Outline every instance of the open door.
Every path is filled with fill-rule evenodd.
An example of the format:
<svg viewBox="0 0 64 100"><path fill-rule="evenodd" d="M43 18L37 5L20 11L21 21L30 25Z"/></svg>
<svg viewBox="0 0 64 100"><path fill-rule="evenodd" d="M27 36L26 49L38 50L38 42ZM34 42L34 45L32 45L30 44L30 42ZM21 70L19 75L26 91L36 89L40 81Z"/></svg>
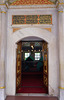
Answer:
<svg viewBox="0 0 64 100"><path fill-rule="evenodd" d="M17 53L16 60L16 93L21 87L21 60L22 52L21 54L22 43L20 41L18 44L17 42L17 46L16 55Z"/></svg>
<svg viewBox="0 0 64 100"><path fill-rule="evenodd" d="M43 64L44 62L43 69L43 84L48 94L48 52L47 43L45 41L43 44Z"/></svg>

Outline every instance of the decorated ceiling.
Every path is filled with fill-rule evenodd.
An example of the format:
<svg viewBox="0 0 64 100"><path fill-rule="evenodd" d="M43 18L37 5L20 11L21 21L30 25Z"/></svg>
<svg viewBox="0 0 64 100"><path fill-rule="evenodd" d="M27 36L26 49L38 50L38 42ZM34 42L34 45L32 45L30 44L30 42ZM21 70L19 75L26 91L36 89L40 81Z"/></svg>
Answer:
<svg viewBox="0 0 64 100"><path fill-rule="evenodd" d="M13 5L42 5L45 4L43 5L48 4L55 4L56 0L9 0L10 4Z"/></svg>
<svg viewBox="0 0 64 100"><path fill-rule="evenodd" d="M51 4L55 4L57 0L0 0L0 4L3 4L7 2L11 5L40 5Z"/></svg>

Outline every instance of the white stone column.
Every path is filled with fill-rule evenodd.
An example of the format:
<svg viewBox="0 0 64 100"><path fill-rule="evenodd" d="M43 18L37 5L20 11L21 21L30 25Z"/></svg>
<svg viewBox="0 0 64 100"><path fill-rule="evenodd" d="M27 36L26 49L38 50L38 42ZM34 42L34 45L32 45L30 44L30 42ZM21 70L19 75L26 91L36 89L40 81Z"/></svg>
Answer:
<svg viewBox="0 0 64 100"><path fill-rule="evenodd" d="M64 100L64 28L63 30L64 26L64 14L62 4L59 8L59 12L58 10L59 16L59 21L58 19L59 23L59 54L60 68L60 88L59 86L60 90L60 100Z"/></svg>
<svg viewBox="0 0 64 100"><path fill-rule="evenodd" d="M5 100L5 56L6 46L5 48L6 44L6 7L1 7L0 10L1 8L0 15L0 100Z"/></svg>

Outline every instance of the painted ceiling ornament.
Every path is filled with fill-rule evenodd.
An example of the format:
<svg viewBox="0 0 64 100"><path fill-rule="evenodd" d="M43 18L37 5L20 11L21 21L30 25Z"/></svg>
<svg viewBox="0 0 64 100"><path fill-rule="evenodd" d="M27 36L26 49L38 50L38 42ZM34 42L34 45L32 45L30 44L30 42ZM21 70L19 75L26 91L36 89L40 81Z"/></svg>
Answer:
<svg viewBox="0 0 64 100"><path fill-rule="evenodd" d="M55 3L59 0L48 0L54 3L55 4L57 4Z"/></svg>
<svg viewBox="0 0 64 100"><path fill-rule="evenodd" d="M11 2L11 5L42 5L51 4L51 5L55 3L56 0L16 0L13 2Z"/></svg>

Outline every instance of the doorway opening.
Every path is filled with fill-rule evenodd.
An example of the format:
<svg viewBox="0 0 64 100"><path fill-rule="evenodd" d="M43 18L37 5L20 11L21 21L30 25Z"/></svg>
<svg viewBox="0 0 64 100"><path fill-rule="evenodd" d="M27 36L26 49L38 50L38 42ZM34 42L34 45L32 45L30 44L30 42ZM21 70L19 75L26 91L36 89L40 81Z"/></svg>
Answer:
<svg viewBox="0 0 64 100"><path fill-rule="evenodd" d="M46 41L37 39L37 40L31 37L31 39L30 40L26 39L28 40L25 39L17 43L17 49L16 54L17 52L16 61L16 93L44 93L48 94L48 49L47 45L48 45Z"/></svg>

